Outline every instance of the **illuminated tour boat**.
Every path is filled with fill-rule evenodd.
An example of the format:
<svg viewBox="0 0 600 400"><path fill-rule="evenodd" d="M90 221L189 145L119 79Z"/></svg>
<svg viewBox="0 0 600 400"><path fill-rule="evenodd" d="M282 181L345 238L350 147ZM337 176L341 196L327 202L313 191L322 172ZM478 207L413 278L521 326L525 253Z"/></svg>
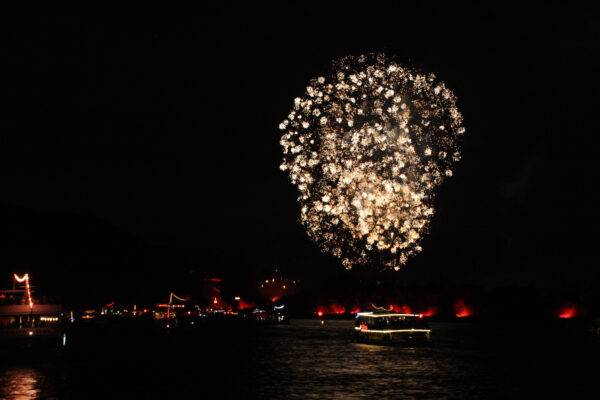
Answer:
<svg viewBox="0 0 600 400"><path fill-rule="evenodd" d="M357 333L359 341L378 343L406 343L425 342L430 340L430 330L427 325L421 314L411 314L397 313L385 310L380 311L364 312L360 312L356 314L354 329Z"/></svg>
<svg viewBox="0 0 600 400"><path fill-rule="evenodd" d="M62 319L62 307L57 304L40 304L33 300L29 274L21 275L13 274L13 289L0 290L0 338L1 342L12 340L40 341L47 339L65 344L66 338L63 328Z"/></svg>

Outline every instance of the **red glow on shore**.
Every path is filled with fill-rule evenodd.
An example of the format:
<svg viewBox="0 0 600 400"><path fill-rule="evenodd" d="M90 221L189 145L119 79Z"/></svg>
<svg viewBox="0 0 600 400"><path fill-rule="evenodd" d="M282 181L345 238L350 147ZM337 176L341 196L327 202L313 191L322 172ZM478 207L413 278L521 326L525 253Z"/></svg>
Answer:
<svg viewBox="0 0 600 400"><path fill-rule="evenodd" d="M558 318L563 319L568 319L575 318L577 315L577 308L573 305L565 305L560 309L558 314Z"/></svg>
<svg viewBox="0 0 600 400"><path fill-rule="evenodd" d="M332 304L331 306L330 304L329 310L331 314L340 315L345 313L346 311L345 307L341 305L337 304Z"/></svg>
<svg viewBox="0 0 600 400"><path fill-rule="evenodd" d="M240 310L251 309L249 308L254 308L257 306L252 302L247 302L241 299L238 304L238 309Z"/></svg>
<svg viewBox="0 0 600 400"><path fill-rule="evenodd" d="M344 306L337 304L331 304L327 306L318 306L316 309L316 314L320 317L324 316L325 315L341 315L346 313L346 309Z"/></svg>
<svg viewBox="0 0 600 400"><path fill-rule="evenodd" d="M436 307L432 306L434 307L429 307L420 314L424 317L432 317L436 315L437 315L438 311L437 307Z"/></svg>
<svg viewBox="0 0 600 400"><path fill-rule="evenodd" d="M463 299L459 299L455 302L454 307L455 315L457 318L461 318L472 317L473 315L473 311L471 307L465 304L465 303Z"/></svg>
<svg viewBox="0 0 600 400"><path fill-rule="evenodd" d="M409 314L413 314L412 308L408 305L401 305L401 306L394 304L390 304L388 308L389 308L390 311L398 313Z"/></svg>
<svg viewBox="0 0 600 400"><path fill-rule="evenodd" d="M349 312L352 314L356 314L360 312L360 308L359 307L355 307Z"/></svg>

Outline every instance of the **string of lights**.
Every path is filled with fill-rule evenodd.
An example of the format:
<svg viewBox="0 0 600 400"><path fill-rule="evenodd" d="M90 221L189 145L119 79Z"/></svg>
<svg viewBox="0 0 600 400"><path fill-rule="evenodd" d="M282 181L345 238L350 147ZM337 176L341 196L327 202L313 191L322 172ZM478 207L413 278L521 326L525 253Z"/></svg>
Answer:
<svg viewBox="0 0 600 400"><path fill-rule="evenodd" d="M16 282L21 283L25 283L26 291L28 298L28 303L30 308L33 309L33 302L31 294L29 279L29 275L27 273L20 277L16 274L14 274L14 278Z"/></svg>
<svg viewBox="0 0 600 400"><path fill-rule="evenodd" d="M174 298L181 301L187 301L187 300L176 295L175 293L171 292L170 291L169 301L167 309L167 314L166 316L167 320L170 319L170 312Z"/></svg>

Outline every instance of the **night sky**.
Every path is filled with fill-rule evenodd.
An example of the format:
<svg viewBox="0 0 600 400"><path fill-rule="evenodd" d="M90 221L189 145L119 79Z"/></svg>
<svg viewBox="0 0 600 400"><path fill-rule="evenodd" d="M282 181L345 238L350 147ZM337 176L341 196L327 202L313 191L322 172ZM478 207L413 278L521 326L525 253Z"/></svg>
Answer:
<svg viewBox="0 0 600 400"><path fill-rule="evenodd" d="M444 182L436 202L437 210L421 253L395 277L409 281L451 281L489 285L530 284L545 288L580 288L598 281L598 148L598 97L600 93L600 14L582 9L558 7L502 8L489 5L449 8L428 4L402 5L364 3L360 8L297 3L285 6L206 8L200 15L147 15L9 18L4 25L9 41L3 49L5 70L2 91L5 103L0 134L0 233L0 282L8 282L12 271L35 271L47 286L63 286L79 292L127 288L133 279L160 289L160 282L179 282L208 273L255 277L275 266L308 280L333 279L344 271L337 261L320 253L299 224L295 189L278 168L282 158L277 125L287 115L294 97L301 95L309 79L326 72L336 57L382 51L406 65L437 74L457 95L467 130L463 144L463 157L452 178Z"/></svg>

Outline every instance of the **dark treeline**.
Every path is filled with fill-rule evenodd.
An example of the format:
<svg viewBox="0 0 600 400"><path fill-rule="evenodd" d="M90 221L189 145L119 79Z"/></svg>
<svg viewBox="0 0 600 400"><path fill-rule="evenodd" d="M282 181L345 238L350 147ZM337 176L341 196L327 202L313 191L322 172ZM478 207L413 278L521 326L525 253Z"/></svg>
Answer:
<svg viewBox="0 0 600 400"><path fill-rule="evenodd" d="M467 274L453 274L451 267L437 268L438 273L418 274L422 270L436 270L435 266L413 265L399 272L384 272L369 268L358 268L346 272L334 259L321 255L315 245L309 249L310 256L299 261L290 256L290 262L279 265L276 273L273 264L243 265L239 260L223 258L205 249L196 253L148 244L102 220L88 215L43 214L4 204L0 209L2 217L0 251L2 288L10 285L12 273L30 273L37 295L48 301L58 301L71 305L97 305L114 301L126 304L164 302L171 290L203 302L203 283L205 278L218 277L223 279L222 289L224 298L240 295L256 304L268 302L257 288L260 282L275 275L299 281L295 296L285 298L295 315L313 315L318 308L351 311L358 308L365 309L372 304L385 307L408 307L415 312L431 312L440 317L454 317L461 303L476 317L509 316L513 318L538 318L555 317L565 308L572 307L576 316L600 315L600 286L595 279L584 285L543 286L537 280L535 285L526 282L486 284L485 280L478 280Z"/></svg>

